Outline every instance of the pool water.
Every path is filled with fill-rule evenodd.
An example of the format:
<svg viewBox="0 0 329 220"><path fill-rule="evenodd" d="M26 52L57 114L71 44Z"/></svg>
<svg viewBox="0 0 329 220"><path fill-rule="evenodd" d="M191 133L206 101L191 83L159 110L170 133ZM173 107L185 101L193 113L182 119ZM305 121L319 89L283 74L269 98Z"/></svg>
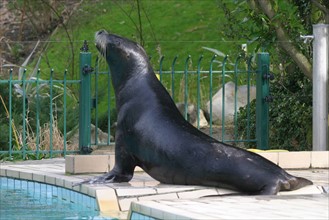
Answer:
<svg viewBox="0 0 329 220"><path fill-rule="evenodd" d="M0 177L0 220L32 219L34 220L41 219L111 219L100 216L95 198L70 190L61 187L35 182L15 179L4 177Z"/></svg>

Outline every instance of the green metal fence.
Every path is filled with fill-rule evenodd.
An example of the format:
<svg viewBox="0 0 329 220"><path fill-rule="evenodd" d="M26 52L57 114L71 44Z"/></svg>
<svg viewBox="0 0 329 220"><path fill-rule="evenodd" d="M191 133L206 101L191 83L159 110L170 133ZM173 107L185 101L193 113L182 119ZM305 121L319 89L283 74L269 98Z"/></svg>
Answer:
<svg viewBox="0 0 329 220"><path fill-rule="evenodd" d="M14 73L12 69L9 70L9 79L5 80L0 79L1 117L1 138L0 155L3 157L13 158L13 155L20 155L23 159L34 158L39 158L45 155L52 157L56 154L65 154L77 152L67 150L66 123L67 100L68 92L68 86L74 84L80 85L80 80L68 80L66 69L61 75L63 79L59 80L54 78L54 69L50 70L49 75L49 79L45 80L40 78L40 70L37 69L36 76L30 76L27 80L26 76L28 72L24 69L22 75L18 74L18 79L13 78ZM61 110L63 118L64 124L61 147L59 148L54 148L54 134L55 132L54 127L57 123L55 115L58 110L56 104L59 99L62 104ZM48 139L49 146L43 147L41 143L45 137L42 133L44 132ZM41 122L41 115L48 117ZM41 130L47 125L47 130ZM59 96L58 90L61 91Z"/></svg>
<svg viewBox="0 0 329 220"><path fill-rule="evenodd" d="M6 113L1 113L1 117L6 117L4 124L0 124L2 134L6 133L0 147L0 155L8 155L9 159L15 154L21 155L24 159L31 158L40 158L40 154L52 157L56 154L83 153L90 153L93 145L108 145L113 144L111 129L113 125L111 118L114 107L114 95L111 85L111 78L109 69L100 70L98 57L92 66L92 55L86 46L80 53L80 80L70 80L66 79L67 71L63 72L63 79L54 79L54 71L51 69L49 80L40 79L40 69L34 77L26 78L26 70L20 79L14 79L12 69L9 74L9 79L0 79L2 107ZM203 56L198 57L195 68L192 64L192 58L188 56L182 59L184 64L183 70L177 70L177 62L181 60L178 56L174 57L169 68L164 65L165 56L160 58L158 68L155 68L159 79L168 90L175 102L183 103L184 107L182 113L186 120L189 120L188 106L193 103L196 107L196 127L206 133L221 141L236 144L247 142L252 142L260 149L268 149L268 111L271 98L269 91L269 80L273 77L269 72L269 53L258 53L256 57L244 57L240 56L233 62L226 57L219 59L215 54L209 61L203 60ZM229 81L234 82L234 118L231 133L233 138L226 138L227 124L225 120L225 107L227 100L222 99L222 120L220 124L213 125L213 107L212 96ZM77 125L79 130L78 149L72 150L67 149L67 134L70 132L67 127L67 108L68 88L73 86L79 87L79 110L79 115ZM244 83L247 87L247 134L242 140L237 131L237 114L238 110L237 99L238 86ZM45 150L41 144L40 135L42 125L39 118L46 99L48 99L49 146ZM256 84L256 139L251 139L250 122L250 89L252 84ZM106 120L107 128L104 132L108 134L106 140L100 141L98 137L100 132L99 108L101 95L107 95L107 116L101 120ZM59 118L54 118L54 113L59 111L56 104L59 100L62 128L62 148L53 148L54 123L58 123ZM200 128L200 110L205 108L205 102L209 102L209 109L208 126ZM13 103L14 96L21 103L21 119L18 123L13 117L14 112L20 111ZM100 81L107 82L107 87L99 87ZM17 95L17 87L20 87L21 95ZM46 98L41 89L47 90ZM225 89L222 89L222 97L225 97ZM53 93L60 88L61 94ZM30 103L32 99L34 103L33 110ZM27 92L33 87L33 94ZM90 126L94 125L94 133ZM30 138L32 132L34 138Z"/></svg>

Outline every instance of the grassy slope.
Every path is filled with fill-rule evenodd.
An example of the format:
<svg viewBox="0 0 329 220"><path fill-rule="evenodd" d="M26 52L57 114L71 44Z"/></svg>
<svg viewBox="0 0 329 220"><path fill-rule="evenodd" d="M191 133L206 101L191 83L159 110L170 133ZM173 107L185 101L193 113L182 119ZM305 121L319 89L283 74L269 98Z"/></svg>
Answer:
<svg viewBox="0 0 329 220"><path fill-rule="evenodd" d="M221 26L222 15L216 1L212 0L205 0L201 1L193 0L141 0L141 15L143 31L144 47L151 58L154 69L158 69L160 56L165 55L163 70L170 70L173 58L178 55L175 70L182 70L187 56L191 54L191 61L189 65L189 69L196 70L197 63L200 55L204 56L202 63L202 69L208 70L210 61L213 53L201 48L204 47L215 48L227 54L231 54L239 47L240 43L232 42L225 42L221 36L223 30ZM70 46L66 32L61 28L53 35L52 40L44 54L39 67L43 70L47 70L51 67L55 67L55 78L62 78L64 69L68 69L71 76L75 78L79 76L78 69L79 49L82 45L84 40L88 40L89 44L89 48L93 55L93 63L98 53L93 44L94 33L100 29L104 29L136 41L142 43L137 30L138 22L137 8L136 1L86 0L67 25L67 29L73 41L74 49L74 64L71 65L73 57L70 51ZM175 78L175 85L176 101L183 101L183 91L181 81L182 75ZM189 87L190 91L189 98L190 102L196 104L196 86L195 77L189 77ZM206 85L201 85L201 95L203 100L201 104L204 107L209 95L208 96L209 87ZM105 117L107 110L107 98L103 97L100 101L100 117ZM99 87L104 89L108 86L106 78L100 82ZM169 88L171 83L169 77L164 77L166 87ZM102 60L100 69L106 69L106 64ZM46 71L42 73L45 78L50 74ZM208 81L208 77L202 77L203 81ZM220 85L216 83L217 89ZM217 59L221 60L222 56Z"/></svg>
<svg viewBox="0 0 329 220"><path fill-rule="evenodd" d="M193 0L181 0L177 1L161 0L146 0L142 1L142 10L141 14L142 18L143 36L145 42L144 46L147 52L152 57L152 61L156 66L161 55L166 55L164 69L170 69L171 63L175 55L178 55L177 65L184 64L185 60L188 55L192 55L193 66L196 66L199 55L204 54L204 63L209 63L212 53L201 48L206 47L215 48L228 53L235 49L238 45L234 43L224 42L221 36L221 14L216 1L210 0L199 1ZM68 25L69 32L74 42L75 59L77 58L79 49L82 45L83 40L88 40L91 53L97 54L96 50L92 43L95 32L100 29L105 29L134 40L140 42L139 34L134 24L138 24L138 19L135 1L87 0L71 19ZM41 67L55 67L58 71L69 67L68 63L71 60L68 39L62 27L52 38L54 42L50 44L44 56L48 58L48 65L45 64L46 58L44 58ZM127 14L132 17L130 19Z"/></svg>

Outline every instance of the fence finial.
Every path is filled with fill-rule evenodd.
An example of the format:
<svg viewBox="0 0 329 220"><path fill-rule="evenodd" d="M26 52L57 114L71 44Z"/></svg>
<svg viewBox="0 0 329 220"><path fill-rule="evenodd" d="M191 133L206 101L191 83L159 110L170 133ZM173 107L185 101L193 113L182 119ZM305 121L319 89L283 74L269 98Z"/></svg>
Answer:
<svg viewBox="0 0 329 220"><path fill-rule="evenodd" d="M89 48L87 41L88 40L84 40L83 46L79 49L83 52L88 52Z"/></svg>

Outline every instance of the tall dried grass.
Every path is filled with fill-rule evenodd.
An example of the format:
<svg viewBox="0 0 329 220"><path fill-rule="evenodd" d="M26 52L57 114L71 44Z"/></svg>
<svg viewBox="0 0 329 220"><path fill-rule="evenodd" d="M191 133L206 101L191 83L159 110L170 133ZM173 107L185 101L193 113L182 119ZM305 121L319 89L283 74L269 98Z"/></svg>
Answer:
<svg viewBox="0 0 329 220"><path fill-rule="evenodd" d="M68 140L64 140L64 136L58 127L57 117L52 116L52 123L46 123L41 126L40 125L37 133L36 129L32 130L28 120L26 118L26 123L28 128L26 132L26 146L27 144L29 150L35 151L39 150L40 151L64 151L64 142L66 145L66 150L69 151L74 150L78 150L78 149L77 145L69 145L67 141ZM19 136L21 140L23 140L22 135L23 135L23 131L21 131Z"/></svg>

